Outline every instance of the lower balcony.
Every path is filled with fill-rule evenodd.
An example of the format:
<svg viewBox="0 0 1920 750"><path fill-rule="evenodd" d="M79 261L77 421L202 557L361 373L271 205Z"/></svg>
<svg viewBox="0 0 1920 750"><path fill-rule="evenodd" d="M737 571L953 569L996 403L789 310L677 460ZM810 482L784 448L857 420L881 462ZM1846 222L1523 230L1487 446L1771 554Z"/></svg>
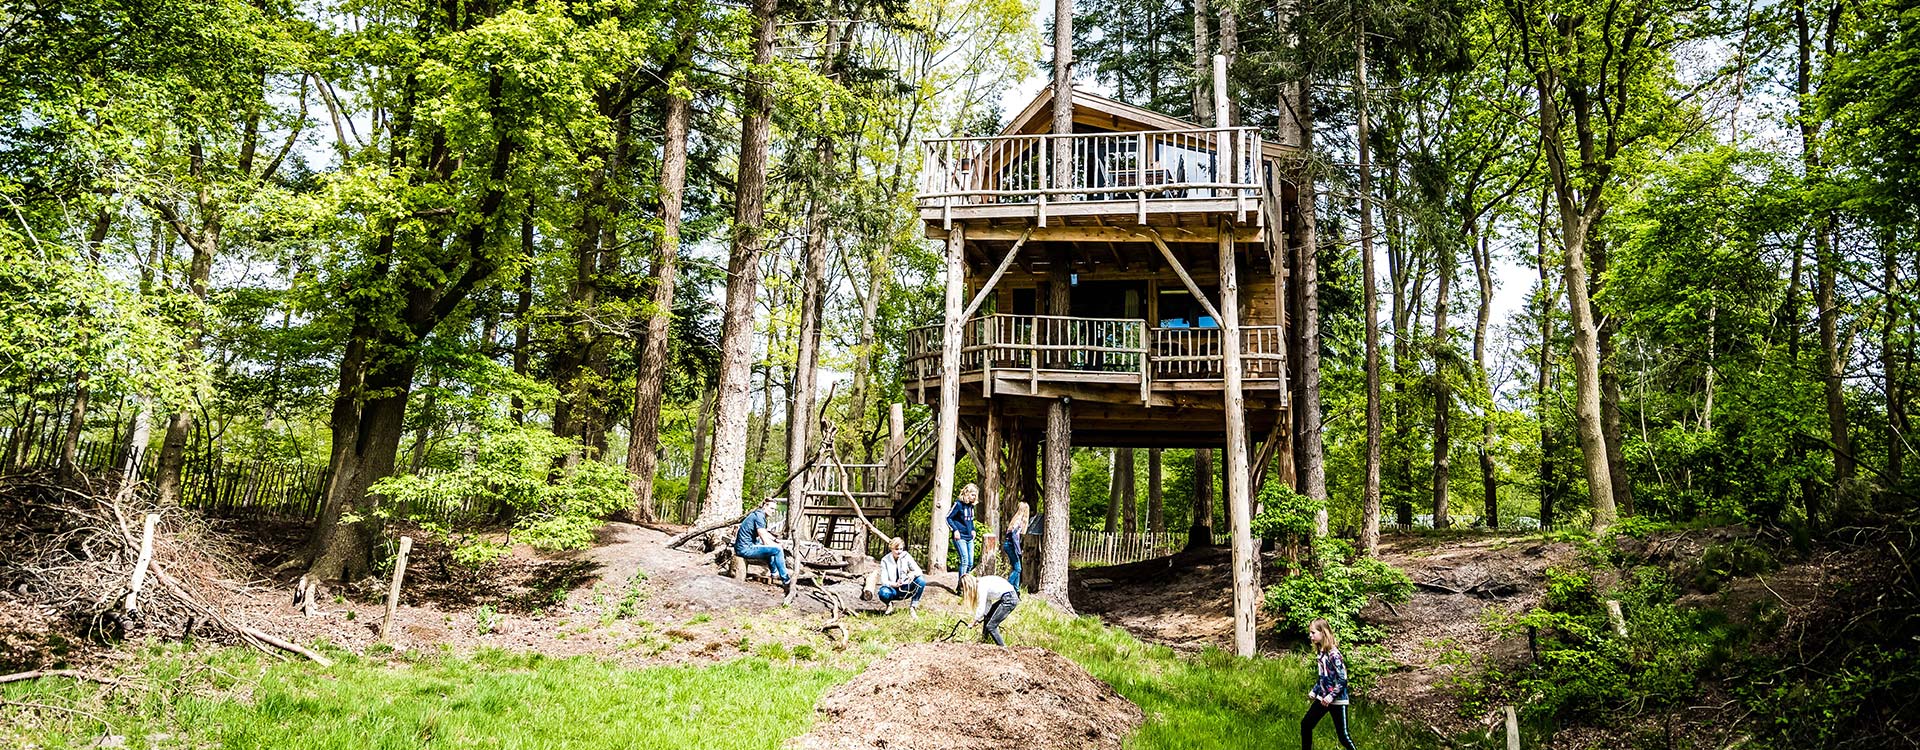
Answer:
<svg viewBox="0 0 1920 750"><path fill-rule="evenodd" d="M1041 395L1044 386L1067 386L1109 393L1113 400L1130 400L1151 406L1159 393L1224 390L1223 330L1218 328L1153 328L1143 319L1110 319L996 314L977 317L966 322L959 363L963 384L978 383L983 395ZM1241 326L1239 342L1244 387L1250 390L1285 391L1285 345L1280 325ZM940 387L943 326L937 324L909 330L904 376L908 390L923 395Z"/></svg>

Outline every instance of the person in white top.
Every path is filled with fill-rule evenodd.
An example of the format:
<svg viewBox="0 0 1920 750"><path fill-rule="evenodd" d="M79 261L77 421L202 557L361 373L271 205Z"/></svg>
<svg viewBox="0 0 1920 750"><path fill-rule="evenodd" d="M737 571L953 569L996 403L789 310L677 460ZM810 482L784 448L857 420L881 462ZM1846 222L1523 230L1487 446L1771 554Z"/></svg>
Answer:
<svg viewBox="0 0 1920 750"><path fill-rule="evenodd" d="M1007 579L997 576L977 576L968 575L961 579L963 607L974 612L973 624L982 626L983 640L990 640L1004 648L1005 644L998 627L1013 612L1019 601L1015 588Z"/></svg>
<svg viewBox="0 0 1920 750"><path fill-rule="evenodd" d="M905 550L903 539L896 537L889 540L889 552L881 558L877 575L877 594L879 599L886 604L886 613L892 613L894 602L910 598L910 612L917 618L919 604L926 585L922 570L910 553Z"/></svg>

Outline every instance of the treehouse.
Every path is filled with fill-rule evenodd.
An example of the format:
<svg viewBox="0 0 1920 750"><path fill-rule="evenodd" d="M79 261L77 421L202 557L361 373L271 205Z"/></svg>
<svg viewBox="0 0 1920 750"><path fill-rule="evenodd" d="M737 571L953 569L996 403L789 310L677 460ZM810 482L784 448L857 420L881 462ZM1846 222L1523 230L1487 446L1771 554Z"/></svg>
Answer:
<svg viewBox="0 0 1920 750"><path fill-rule="evenodd" d="M944 321L908 331L903 375L909 397L953 414L958 446L976 459L989 495L997 499L1001 463L1010 469L1009 494L1038 503L1037 454L1054 404L1069 404L1067 438L1072 446L1148 448L1223 448L1237 434L1261 461L1240 460L1253 485L1288 431L1286 254L1288 228L1297 217L1289 148L1264 141L1255 127L1204 126L1085 92L1071 92L1072 133L1052 133L1053 91L1049 87L994 136L923 140L918 209L927 238L946 241L948 285ZM853 525L839 522L857 501L869 516L901 518L936 488L940 450L933 419L909 428L896 413L885 461L847 468L844 477L816 471L808 482L809 513L828 525L813 532L844 545L857 542Z"/></svg>

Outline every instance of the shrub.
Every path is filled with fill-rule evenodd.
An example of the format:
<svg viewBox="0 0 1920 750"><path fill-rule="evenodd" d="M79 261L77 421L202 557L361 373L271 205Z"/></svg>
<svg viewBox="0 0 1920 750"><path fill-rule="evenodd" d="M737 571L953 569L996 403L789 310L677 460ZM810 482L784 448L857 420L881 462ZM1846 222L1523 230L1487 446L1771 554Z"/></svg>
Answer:
<svg viewBox="0 0 1920 750"><path fill-rule="evenodd" d="M1316 618L1325 618L1339 637L1357 643L1378 640L1378 629L1361 625L1356 615L1374 598L1396 603L1406 601L1412 590L1412 582L1404 572L1374 558L1353 558L1350 547L1336 540L1323 540L1315 544L1314 551L1318 572L1298 572L1267 588L1263 598L1263 607L1279 616L1278 628L1283 632L1303 634L1308 624Z"/></svg>
<svg viewBox="0 0 1920 750"><path fill-rule="evenodd" d="M1546 570L1547 590L1543 602L1547 610L1556 612L1589 613L1599 606L1599 593L1590 575L1583 571L1551 567Z"/></svg>
<svg viewBox="0 0 1920 750"><path fill-rule="evenodd" d="M1747 539L1738 539L1721 544L1712 545L1703 550L1693 582L1698 589L1710 592L1716 590L1720 583L1735 578L1770 572L1779 568L1778 560L1767 550Z"/></svg>

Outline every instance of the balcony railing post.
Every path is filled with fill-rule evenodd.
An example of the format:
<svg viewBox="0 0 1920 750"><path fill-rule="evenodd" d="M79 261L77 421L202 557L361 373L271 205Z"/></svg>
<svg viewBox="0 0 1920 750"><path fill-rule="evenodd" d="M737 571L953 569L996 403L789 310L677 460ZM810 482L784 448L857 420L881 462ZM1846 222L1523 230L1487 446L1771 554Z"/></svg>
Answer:
<svg viewBox="0 0 1920 750"><path fill-rule="evenodd" d="M980 341L982 357L982 387L983 397L991 398L993 394L993 378L994 358L997 352L996 345L997 338L995 329L998 316L990 315L980 318L981 328Z"/></svg>
<svg viewBox="0 0 1920 750"><path fill-rule="evenodd" d="M1137 135L1136 158L1136 173L1135 188L1137 192L1137 223L1144 226L1147 222L1146 214L1147 152L1147 135L1144 131Z"/></svg>

